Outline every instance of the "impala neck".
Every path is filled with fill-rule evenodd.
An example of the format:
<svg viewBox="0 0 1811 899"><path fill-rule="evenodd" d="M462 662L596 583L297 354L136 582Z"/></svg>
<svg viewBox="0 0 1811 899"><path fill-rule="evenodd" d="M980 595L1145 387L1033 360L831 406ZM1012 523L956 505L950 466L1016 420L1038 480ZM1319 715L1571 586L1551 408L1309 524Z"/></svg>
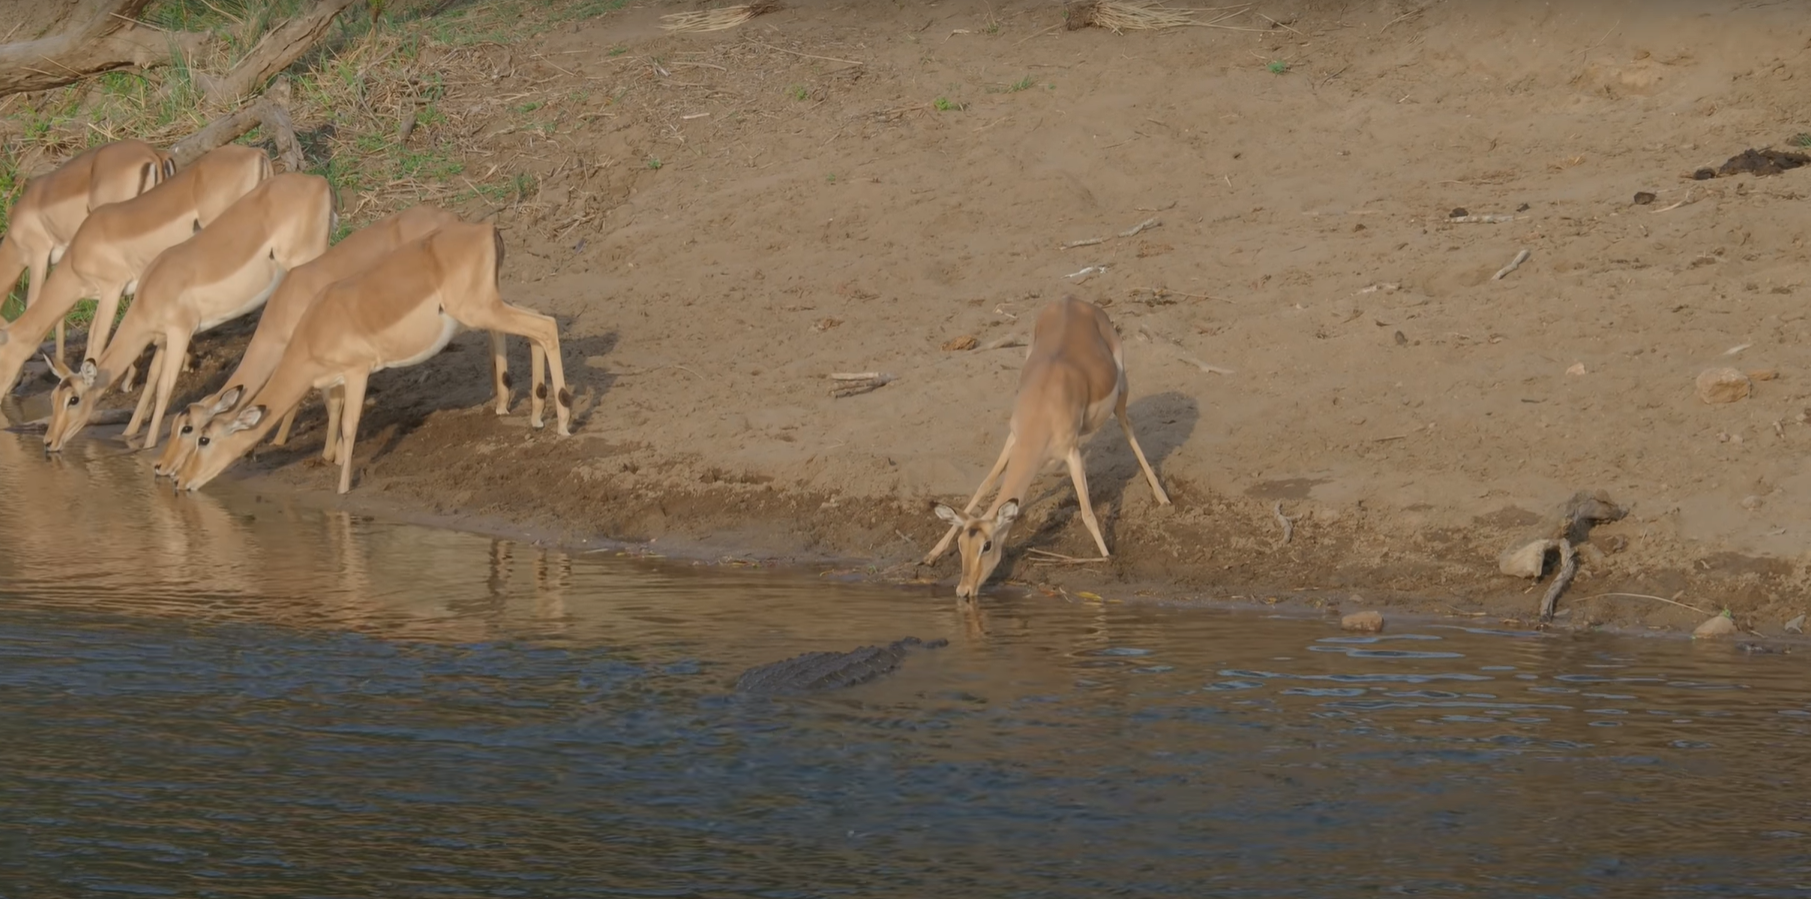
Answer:
<svg viewBox="0 0 1811 899"><path fill-rule="evenodd" d="M1044 454L1049 444L1049 435L1039 430L1029 430L1024 433L1015 433L1013 450L1010 454L1000 482L999 489L984 517L990 518L1009 500L1017 499L1021 506L1027 505L1031 499L1026 494L1035 479L1044 460Z"/></svg>

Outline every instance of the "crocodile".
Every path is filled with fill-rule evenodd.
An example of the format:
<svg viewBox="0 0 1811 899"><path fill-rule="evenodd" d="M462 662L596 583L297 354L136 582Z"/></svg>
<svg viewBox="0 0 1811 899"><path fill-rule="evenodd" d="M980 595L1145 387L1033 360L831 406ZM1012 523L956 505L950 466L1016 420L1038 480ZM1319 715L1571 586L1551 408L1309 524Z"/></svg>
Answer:
<svg viewBox="0 0 1811 899"><path fill-rule="evenodd" d="M846 688L874 680L898 669L913 648L932 649L947 646L947 639L937 639L927 642L915 637L906 637L885 646L865 646L844 652L817 651L750 668L740 675L733 686L738 693L777 694Z"/></svg>

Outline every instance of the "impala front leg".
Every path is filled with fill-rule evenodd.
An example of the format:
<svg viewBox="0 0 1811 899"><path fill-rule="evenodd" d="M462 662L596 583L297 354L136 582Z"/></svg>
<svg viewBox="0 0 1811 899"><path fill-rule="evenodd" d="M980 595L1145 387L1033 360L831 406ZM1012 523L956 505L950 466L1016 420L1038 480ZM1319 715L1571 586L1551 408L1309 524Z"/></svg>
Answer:
<svg viewBox="0 0 1811 899"><path fill-rule="evenodd" d="M156 387L155 407L145 448L152 449L157 445L162 420L181 373L180 361L185 358L190 334L184 329L178 329L166 334L166 343L159 351L164 361L155 379ZM147 388L153 379L147 378Z"/></svg>
<svg viewBox="0 0 1811 899"><path fill-rule="evenodd" d="M1016 440L1016 434L1010 433L995 464L963 511L964 516L971 515L982 499L1000 476L1007 464ZM947 549L951 541L960 530L960 525L953 525L923 561L926 565L934 563Z"/></svg>
<svg viewBox="0 0 1811 899"><path fill-rule="evenodd" d="M1084 523L1095 540L1103 558L1110 557L1098 521L1092 508L1082 454L1079 448L1072 448L1066 458L1068 468L1078 496L1080 510Z"/></svg>
<svg viewBox="0 0 1811 899"><path fill-rule="evenodd" d="M98 299L94 316L91 322L86 346L84 350L84 358L97 359L104 350L120 305L125 285L118 285L104 291Z"/></svg>
<svg viewBox="0 0 1811 899"><path fill-rule="evenodd" d="M144 423L146 414L153 398L153 391L147 389L141 393L141 397L135 408L133 415L121 436L128 446L132 445L132 437ZM147 381L159 378L167 356L162 347L155 349L147 374Z"/></svg>
<svg viewBox="0 0 1811 899"><path fill-rule="evenodd" d="M495 415L502 416L508 414L511 398L510 393L511 389L506 352L505 336L501 331L490 330L490 340L495 398Z"/></svg>

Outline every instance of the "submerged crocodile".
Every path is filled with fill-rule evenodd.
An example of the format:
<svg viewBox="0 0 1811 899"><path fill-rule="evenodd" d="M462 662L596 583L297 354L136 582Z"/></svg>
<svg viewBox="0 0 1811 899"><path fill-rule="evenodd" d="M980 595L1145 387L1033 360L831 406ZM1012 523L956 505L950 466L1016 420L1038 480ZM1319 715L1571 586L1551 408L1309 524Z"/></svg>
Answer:
<svg viewBox="0 0 1811 899"><path fill-rule="evenodd" d="M871 681L898 669L912 648L933 649L948 645L946 638L926 642L914 637L907 637L885 646L865 646L846 652L817 651L751 668L743 672L734 684L738 692L771 694L840 689Z"/></svg>

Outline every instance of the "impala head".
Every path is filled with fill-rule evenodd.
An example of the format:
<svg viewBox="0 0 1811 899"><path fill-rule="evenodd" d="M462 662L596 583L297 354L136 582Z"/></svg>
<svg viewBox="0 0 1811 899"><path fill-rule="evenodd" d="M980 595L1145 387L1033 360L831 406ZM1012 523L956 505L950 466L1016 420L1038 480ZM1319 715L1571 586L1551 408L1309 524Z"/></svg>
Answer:
<svg viewBox="0 0 1811 899"><path fill-rule="evenodd" d="M153 469L155 477L173 477L181 470L196 447L202 428L219 416L232 411L243 396L243 386L235 385L217 396L188 406L173 417L169 440Z"/></svg>
<svg viewBox="0 0 1811 899"><path fill-rule="evenodd" d="M46 453L60 452L69 437L89 423L100 392L96 388L99 381L99 372L93 359L85 360L79 371L74 371L46 354L45 359L60 381L52 391L50 420L44 439Z"/></svg>
<svg viewBox="0 0 1811 899"><path fill-rule="evenodd" d="M934 513L941 519L957 527L956 543L961 559L961 575L956 592L958 597L971 599L977 596L981 587L1001 562L1003 545L1012 525L1019 513L1019 501L1012 499L1003 504L991 517L966 516L947 505L938 504Z"/></svg>
<svg viewBox="0 0 1811 899"><path fill-rule="evenodd" d="M217 416L198 429L195 436L195 446L174 477L174 485L177 490L195 491L212 480L253 447L263 434L258 428L269 412L264 406L255 405L233 414Z"/></svg>

